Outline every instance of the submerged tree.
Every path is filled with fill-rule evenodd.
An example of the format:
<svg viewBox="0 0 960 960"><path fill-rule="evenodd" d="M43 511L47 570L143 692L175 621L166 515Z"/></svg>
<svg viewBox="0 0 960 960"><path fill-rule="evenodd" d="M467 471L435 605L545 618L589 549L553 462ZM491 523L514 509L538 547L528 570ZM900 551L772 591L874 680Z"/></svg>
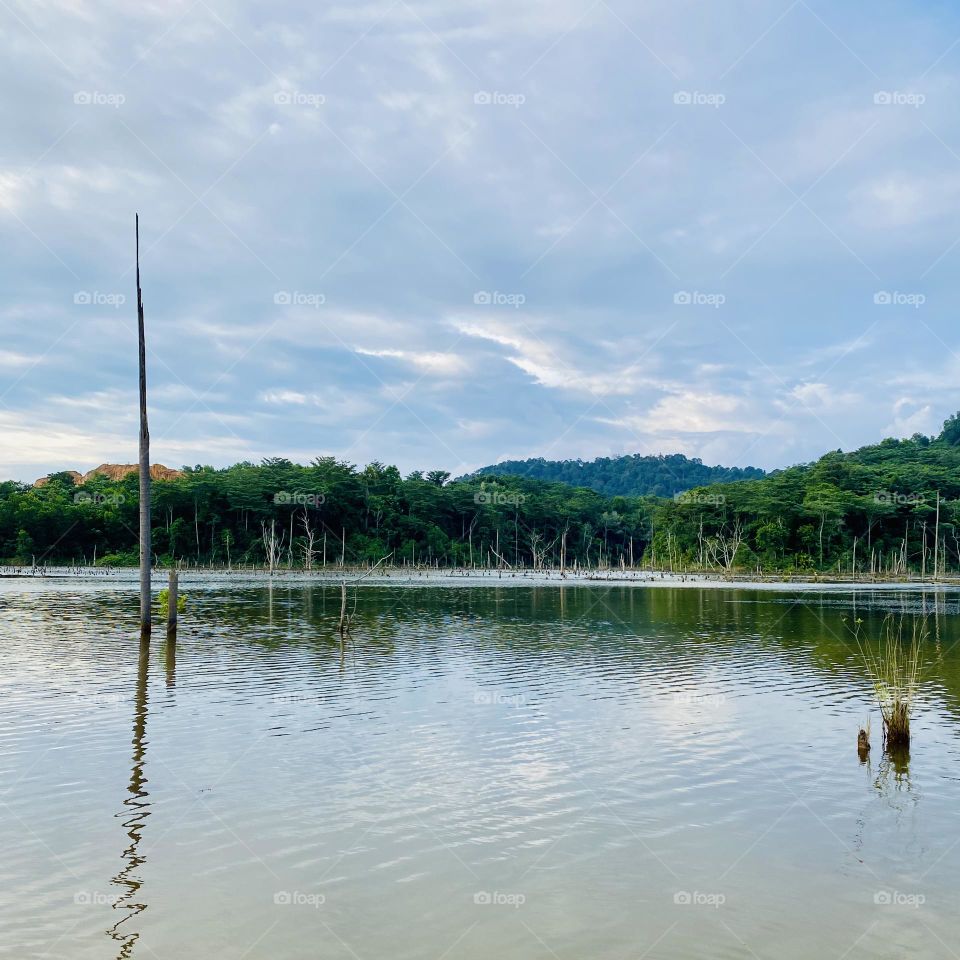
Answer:
<svg viewBox="0 0 960 960"><path fill-rule="evenodd" d="M139 253L139 218L136 214L135 223L136 268L139 362L139 521L140 575L140 623L142 635L148 636L151 630L151 524L149 434L147 416L144 312L140 276Z"/></svg>

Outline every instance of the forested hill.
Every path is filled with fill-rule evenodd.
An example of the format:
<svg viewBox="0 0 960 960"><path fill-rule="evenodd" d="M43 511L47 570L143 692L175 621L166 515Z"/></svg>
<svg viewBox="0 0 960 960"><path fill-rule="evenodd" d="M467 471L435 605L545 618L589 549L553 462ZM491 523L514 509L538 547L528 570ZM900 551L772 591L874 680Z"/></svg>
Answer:
<svg viewBox="0 0 960 960"><path fill-rule="evenodd" d="M153 484L153 544L158 563L265 564L304 567L375 563L519 567L648 565L658 569L782 572L815 571L902 576L960 573L960 416L954 416L938 436L886 441L848 453L832 451L813 463L754 478L688 488L694 474L716 478L724 472L684 458L621 458L673 467L660 488L673 496L620 496L525 475L479 476L451 482L446 471L416 472L404 478L396 467L373 462L362 469L324 456L304 467L279 458L218 469L200 466L177 471ZM37 486L0 481L0 562L135 564L138 559L138 479L134 471L120 477L92 471L87 477L64 471Z"/></svg>
<svg viewBox="0 0 960 960"><path fill-rule="evenodd" d="M717 483L762 478L766 472L756 467L741 468L704 465L699 458L690 459L680 454L649 456L636 454L613 458L598 458L592 461L572 460L553 461L544 459L512 460L481 468L473 476L518 476L588 488L610 496L655 496L668 497L696 487Z"/></svg>

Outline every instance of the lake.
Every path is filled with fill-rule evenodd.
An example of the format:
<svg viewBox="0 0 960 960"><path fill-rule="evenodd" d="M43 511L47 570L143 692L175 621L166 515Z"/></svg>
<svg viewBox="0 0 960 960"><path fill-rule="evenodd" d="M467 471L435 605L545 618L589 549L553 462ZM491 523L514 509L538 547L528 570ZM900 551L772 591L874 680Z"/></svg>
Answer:
<svg viewBox="0 0 960 960"><path fill-rule="evenodd" d="M22 958L384 958L677 958L954 958L960 934L960 596L956 592L711 589L601 585L480 587L364 585L357 594L352 641L342 650L336 630L341 601L337 585L289 581L272 586L213 577L181 585L190 598L174 651L159 632L146 652L135 637L136 601L130 582L0 580L0 955ZM888 612L929 615L927 659L910 760L883 756L878 709L843 617L861 617L874 634ZM873 715L873 751L865 764L855 751L858 726Z"/></svg>

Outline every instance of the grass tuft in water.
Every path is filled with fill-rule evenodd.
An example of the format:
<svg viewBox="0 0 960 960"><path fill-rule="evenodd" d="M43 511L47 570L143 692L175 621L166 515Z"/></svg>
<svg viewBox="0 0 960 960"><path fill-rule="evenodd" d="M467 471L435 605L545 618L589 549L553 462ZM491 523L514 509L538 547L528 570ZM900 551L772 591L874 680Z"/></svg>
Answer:
<svg viewBox="0 0 960 960"><path fill-rule="evenodd" d="M904 747L910 743L910 722L913 705L918 691L922 664L922 650L929 631L925 620L912 620L909 637L905 636L904 621L888 616L884 621L879 641L875 644L861 632L862 620L856 620L853 630L862 657L873 684L883 720L884 740L887 747Z"/></svg>

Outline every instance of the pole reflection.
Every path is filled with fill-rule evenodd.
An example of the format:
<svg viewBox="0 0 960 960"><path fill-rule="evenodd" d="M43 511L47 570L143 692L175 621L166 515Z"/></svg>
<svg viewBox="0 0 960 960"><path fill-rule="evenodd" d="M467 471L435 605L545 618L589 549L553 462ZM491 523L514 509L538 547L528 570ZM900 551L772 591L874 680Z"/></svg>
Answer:
<svg viewBox="0 0 960 960"><path fill-rule="evenodd" d="M113 909L123 912L123 916L107 931L109 936L119 944L118 960L131 957L141 932L129 929L129 921L146 909L146 904L140 901L139 894L143 881L138 871L146 859L139 851L145 819L150 815L148 794L144 772L146 749L146 726L148 707L149 640L141 639L135 692L131 768L131 774L124 803L124 809L116 815L124 818L123 823L129 842L122 854L124 866L111 882L122 889ZM172 661L168 659L168 683L172 677ZM168 658L172 645L168 643Z"/></svg>

